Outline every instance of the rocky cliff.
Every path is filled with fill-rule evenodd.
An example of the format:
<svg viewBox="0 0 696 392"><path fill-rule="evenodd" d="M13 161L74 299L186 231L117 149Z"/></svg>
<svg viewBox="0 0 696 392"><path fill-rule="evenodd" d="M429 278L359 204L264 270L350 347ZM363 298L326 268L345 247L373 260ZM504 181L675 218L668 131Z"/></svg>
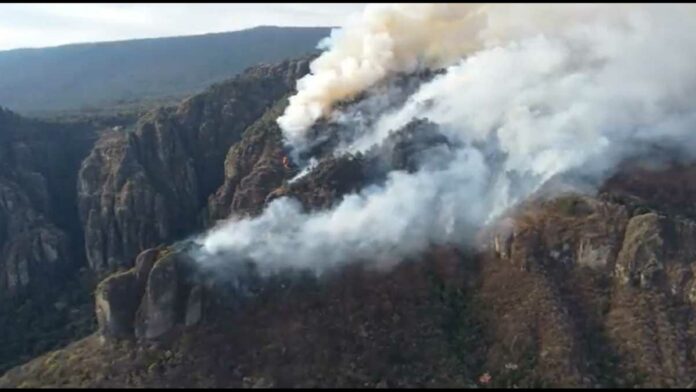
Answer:
<svg viewBox="0 0 696 392"><path fill-rule="evenodd" d="M137 258L134 267L127 271L112 275L100 283L96 291L96 313L100 328L99 332L103 339L127 339L131 338L154 339L166 334L179 324L190 326L195 324L200 320L202 313L202 290L191 278L190 267L183 255L160 248L154 248L142 252Z"/></svg>
<svg viewBox="0 0 696 392"><path fill-rule="evenodd" d="M208 90L183 102L176 108L156 110L140 119L134 131L129 133L111 133L104 135L82 165L78 181L80 214L85 230L85 250L90 267L102 276L114 270L130 268L135 257L140 251L190 233L204 222L207 197L223 184L223 164L229 149L242 138L243 132L280 98L289 92L297 78L307 72L307 59L253 67L230 81L213 86Z"/></svg>
<svg viewBox="0 0 696 392"><path fill-rule="evenodd" d="M213 221L228 218L231 214L242 215L251 215L259 213L263 209L265 197L279 186L294 173L293 168L283 163L287 158L283 149L281 132L275 120L283 111L287 104L284 98L278 102L246 130L241 140L228 151L224 161L224 180L221 186L209 197L208 204L209 220Z"/></svg>

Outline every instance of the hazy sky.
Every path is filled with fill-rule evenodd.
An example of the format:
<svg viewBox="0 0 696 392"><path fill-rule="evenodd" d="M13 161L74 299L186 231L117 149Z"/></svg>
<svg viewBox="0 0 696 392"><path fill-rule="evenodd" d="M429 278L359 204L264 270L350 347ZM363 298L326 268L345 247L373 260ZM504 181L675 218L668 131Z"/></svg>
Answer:
<svg viewBox="0 0 696 392"><path fill-rule="evenodd" d="M0 5L0 50L17 48L55 46L69 43L107 41L136 38L145 38L232 31L262 25L307 26L334 26L342 24L348 14L361 11L365 4L348 3L340 4L299 3L295 4L222 4L216 3L200 4L162 4L158 3L144 4L4 4Z"/></svg>

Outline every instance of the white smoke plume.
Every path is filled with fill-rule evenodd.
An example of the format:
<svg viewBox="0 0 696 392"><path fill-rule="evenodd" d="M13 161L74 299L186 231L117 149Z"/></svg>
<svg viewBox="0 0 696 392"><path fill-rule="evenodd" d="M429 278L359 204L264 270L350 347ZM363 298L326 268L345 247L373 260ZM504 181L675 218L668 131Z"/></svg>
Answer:
<svg viewBox="0 0 696 392"><path fill-rule="evenodd" d="M351 98L388 76L401 72L410 73L423 68L438 68L450 65L458 61L464 56L485 48L508 42L512 39L539 33L554 32L571 21L579 22L606 17L621 10L622 6L605 7L588 5L491 5L469 4L379 4L367 6L361 16L352 18L342 29L334 31L326 44L330 48L310 65L311 73L297 82L298 93L290 99L290 104L278 122L290 144L296 147L302 147L306 130L312 126L316 120L328 114L335 103Z"/></svg>
<svg viewBox="0 0 696 392"><path fill-rule="evenodd" d="M445 73L422 85L403 105L379 114L342 151L362 151L384 140L390 132L419 117L434 122L456 147L429 150L418 172L393 171L384 185L370 187L344 198L334 209L304 214L296 201L285 199L275 200L260 217L224 223L199 238L198 260L205 265L252 260L269 272L285 266L306 267L319 271L347 262L364 260L388 264L425 250L430 244L465 243L475 230L530 194L552 177L573 170L601 178L621 160L648 146L661 146L696 157L696 74L693 51L696 46L696 19L691 5L498 5L494 6L450 5L386 6L369 8L360 20L349 24L312 66L312 73L298 84L298 93L279 122L290 142L301 149L305 130L338 101L356 95L395 73L425 67L446 67ZM351 108L342 113L343 122L350 125ZM491 154L500 157L497 165L490 158Z"/></svg>
<svg viewBox="0 0 696 392"><path fill-rule="evenodd" d="M253 261L259 264L264 274L288 268L308 268L319 273L348 261L365 261L384 266L391 265L426 248L430 244L456 242L466 235L466 231L489 210L488 201L480 198L486 177L486 167L479 153L469 154L461 150L445 168L409 175L402 172L392 172L385 187L367 187L362 192L348 196L334 209L313 213L304 213L299 203L289 198L280 199L272 203L259 218L243 220L221 226L201 241L208 262ZM469 189L469 194L462 194L463 188ZM220 256L217 261L209 258L216 255ZM462 202L465 210L457 210ZM432 209L427 206L441 206Z"/></svg>
<svg viewBox="0 0 696 392"><path fill-rule="evenodd" d="M413 72L420 66L438 66L458 58L471 45L470 41L456 39L457 33L467 36L477 30L473 23L460 23L471 16L476 7L468 5L369 5L360 19L350 21L343 29L334 31L328 43L330 49L310 64L311 73L297 82L298 93L290 99L290 103L285 113L277 121L292 144L301 142L303 134L317 119L326 114L335 102L352 97L390 74L401 71Z"/></svg>

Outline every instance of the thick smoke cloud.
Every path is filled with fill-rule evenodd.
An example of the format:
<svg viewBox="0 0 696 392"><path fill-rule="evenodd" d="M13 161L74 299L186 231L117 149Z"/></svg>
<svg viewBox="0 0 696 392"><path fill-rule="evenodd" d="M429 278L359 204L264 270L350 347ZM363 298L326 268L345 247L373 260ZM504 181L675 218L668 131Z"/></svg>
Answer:
<svg viewBox="0 0 696 392"><path fill-rule="evenodd" d="M422 6L387 6L369 9L360 21L348 26L340 37L333 37L329 50L312 66L312 73L298 84L298 93L279 122L290 144L302 150L306 130L321 116L328 115L335 102L352 96L399 72L420 68L447 66L444 73L423 84L401 104L383 111L370 111L370 121L355 116L357 103L331 115L345 124L344 144L335 153L363 151L385 140L389 133L420 117L432 121L453 142L451 147L429 151L415 174L393 170L385 183L345 197L333 210L305 214L293 199L275 200L259 218L226 222L199 239L198 259L204 266L252 260L269 273L283 266L308 267L318 272L342 263L365 260L387 265L424 250L431 244L450 243L465 244L476 230L540 188L548 179L572 171L600 180L621 160L656 146L677 152L692 160L696 151L696 104L696 70L693 66L693 49L696 45L696 22L692 5L576 6L462 6L426 5ZM431 23L436 27L429 34L417 35ZM385 52L365 49L382 42ZM397 31L407 36L389 35Z"/></svg>
<svg viewBox="0 0 696 392"><path fill-rule="evenodd" d="M297 82L298 93L290 99L290 104L278 122L290 144L299 147L305 142L306 131L320 118L329 114L335 103L349 99L387 77L396 73L410 73L419 69L444 67L453 64L466 55L522 37L540 33L552 34L568 24L607 18L621 11L626 6L554 5L406 4L381 4L367 6L363 14L351 20L341 30L335 30L324 45L330 48L310 65L311 73Z"/></svg>
<svg viewBox="0 0 696 392"><path fill-rule="evenodd" d="M311 74L298 81L298 94L292 97L285 113L277 121L293 144L302 142L304 133L317 119L327 114L333 104L341 100L350 98L388 76L398 72L413 72L422 67L440 67L458 59L461 55L476 48L477 44L472 38L479 29L480 20L476 16L478 7L474 5L422 4L398 5L369 5L361 18L349 22L343 29L334 31L328 42L329 49L310 65Z"/></svg>
<svg viewBox="0 0 696 392"><path fill-rule="evenodd" d="M218 262L243 261L251 260L259 264L266 273L289 267L309 268L320 273L347 261L367 261L388 265L423 250L431 243L459 242L473 223L483 218L489 208L488 201L478 197L486 185L486 166L481 155L475 151L460 150L452 153L451 161L444 167L423 170L413 175L393 171L384 187L368 187L359 193L347 196L335 209L307 214L296 200L286 198L274 201L259 218L225 224L202 239L203 251L210 255L220 255Z"/></svg>

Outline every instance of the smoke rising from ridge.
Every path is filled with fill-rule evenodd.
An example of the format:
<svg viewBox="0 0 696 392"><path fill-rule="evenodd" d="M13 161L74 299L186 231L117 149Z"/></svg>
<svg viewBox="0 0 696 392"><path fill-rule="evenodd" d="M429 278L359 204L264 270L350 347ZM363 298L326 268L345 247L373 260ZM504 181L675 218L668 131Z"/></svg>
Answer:
<svg viewBox="0 0 696 392"><path fill-rule="evenodd" d="M251 260L268 272L287 266L323 270L347 262L365 260L388 264L425 250L430 244L467 243L472 233L518 201L525 199L551 178L570 171L578 171L599 181L620 161L656 145L680 153L692 160L696 154L696 104L696 79L692 51L696 44L696 20L692 6L686 5L491 5L393 5L369 8L361 20L350 23L340 36L333 36L329 49L312 64L312 73L298 83L298 91L279 123L289 143L297 149L306 147L305 132L319 117L342 118L345 141L335 153L366 151L418 117L431 121L453 143L426 151L416 172L392 171L385 182L348 196L328 211L304 213L297 202L286 198L273 201L260 217L226 222L196 240L202 246L196 255L202 266ZM421 85L401 106L371 111L368 126L356 113L357 102L331 114L335 103L353 96L398 73L415 71L420 67L446 67L444 73Z"/></svg>
<svg viewBox="0 0 696 392"><path fill-rule="evenodd" d="M552 33L571 22L578 22L606 18L620 11L625 6L557 5L406 4L380 4L367 6L363 14L350 20L342 29L333 31L331 36L324 44L328 49L310 65L311 73L297 82L298 93L290 99L290 105L278 121L291 145L301 146L307 129L319 118L328 115L335 103L351 98L388 76L401 72L410 73L419 69L444 67L457 62L464 56L485 48L505 43L517 38L543 33Z"/></svg>
<svg viewBox="0 0 696 392"><path fill-rule="evenodd" d="M478 43L471 39L457 39L457 37L473 37L480 22L477 17L478 5L424 4L395 5L368 5L360 19L350 20L342 30L335 30L328 41L329 49L310 65L311 74L298 81L298 94L292 97L285 113L277 121L292 143L300 143L304 132L319 118L327 114L333 104L341 100L350 98L388 76L397 72L413 72L422 67L429 68L442 66L461 57L465 53L474 49Z"/></svg>

